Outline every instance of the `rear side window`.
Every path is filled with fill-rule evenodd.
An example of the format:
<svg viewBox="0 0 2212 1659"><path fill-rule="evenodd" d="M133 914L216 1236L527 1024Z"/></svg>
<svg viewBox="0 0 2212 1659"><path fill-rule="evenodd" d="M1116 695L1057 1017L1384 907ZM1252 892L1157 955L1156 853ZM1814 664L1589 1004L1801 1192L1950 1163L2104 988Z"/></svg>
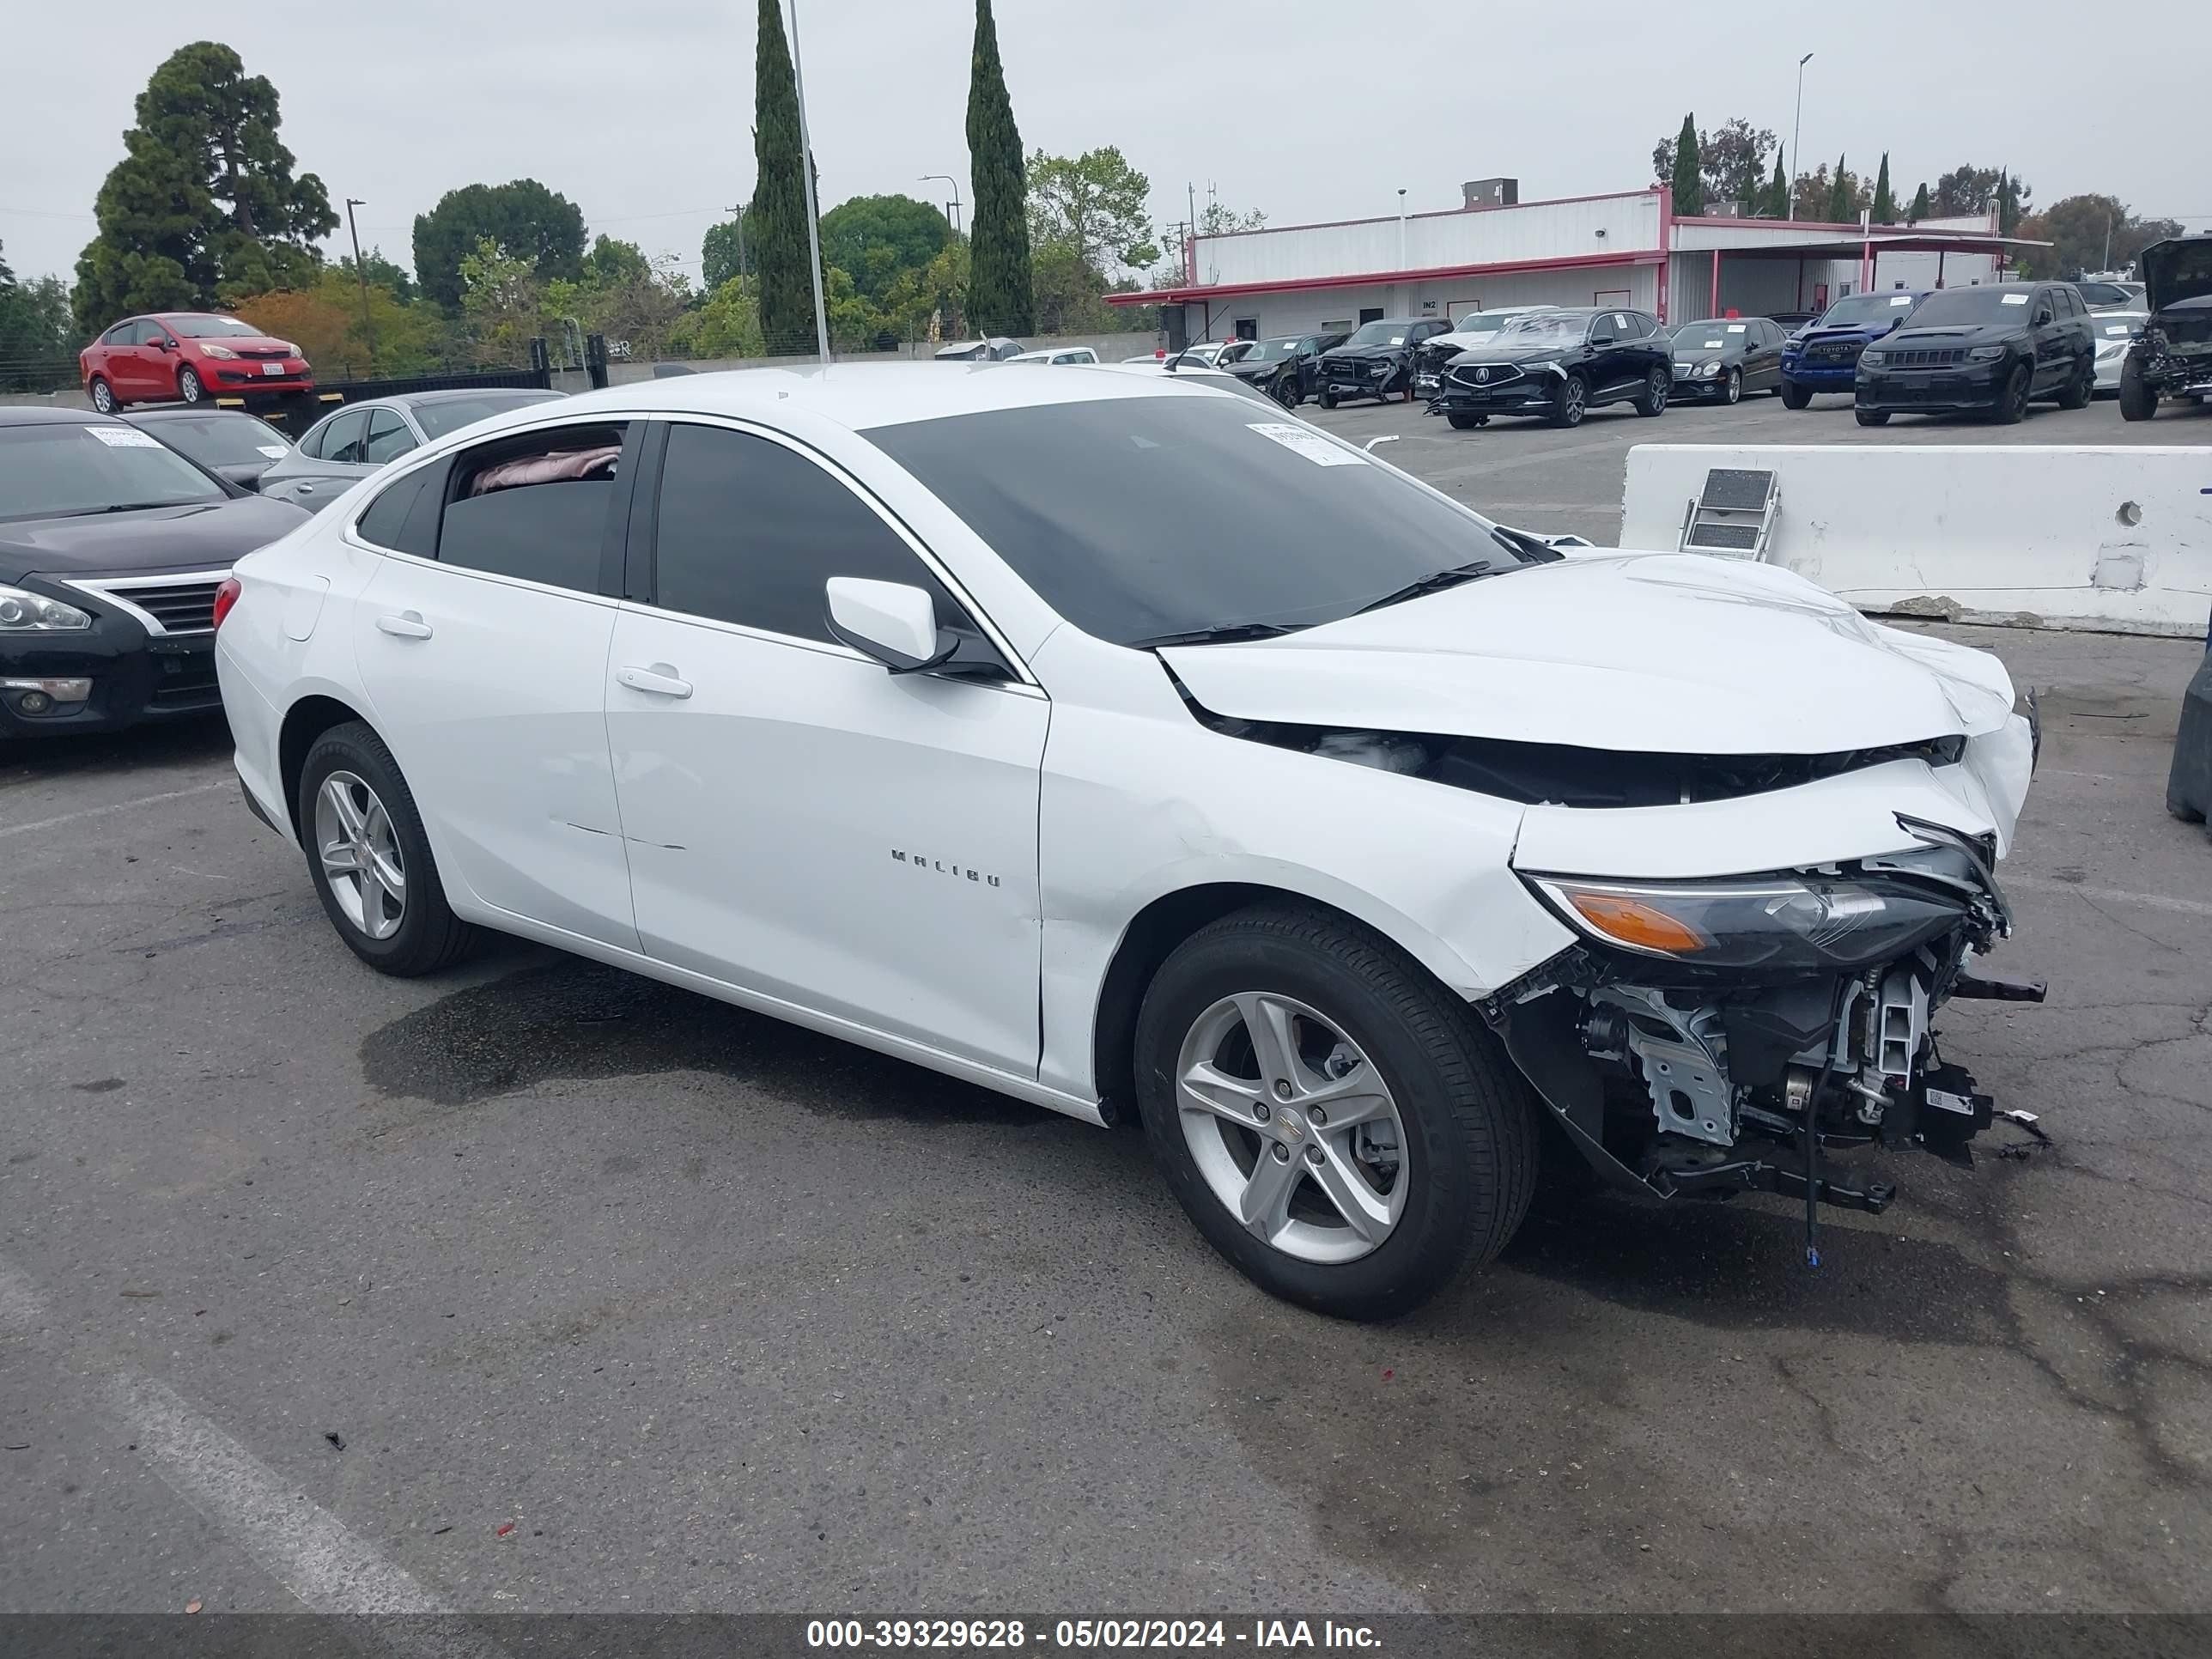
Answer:
<svg viewBox="0 0 2212 1659"><path fill-rule="evenodd" d="M942 623L958 615L958 608L910 547L850 487L804 455L767 439L718 428L678 422L670 428L658 501L653 604L665 609L803 639L828 642L825 585L830 577L842 575L921 586L932 594Z"/></svg>
<svg viewBox="0 0 2212 1659"><path fill-rule="evenodd" d="M441 562L587 592L598 592L611 513L615 512L624 429L620 424L598 424L539 431L466 451L455 463L435 553Z"/></svg>
<svg viewBox="0 0 2212 1659"><path fill-rule="evenodd" d="M363 460L368 411L356 409L335 416L324 432L319 453L320 458L338 464L360 464Z"/></svg>
<svg viewBox="0 0 2212 1659"><path fill-rule="evenodd" d="M400 456L416 447L414 435L396 411L386 407L372 410L362 459L368 463L378 465Z"/></svg>
<svg viewBox="0 0 2212 1659"><path fill-rule="evenodd" d="M384 489L361 516L355 527L355 534L374 545L428 558L436 556L439 497L447 467L434 464L416 469Z"/></svg>

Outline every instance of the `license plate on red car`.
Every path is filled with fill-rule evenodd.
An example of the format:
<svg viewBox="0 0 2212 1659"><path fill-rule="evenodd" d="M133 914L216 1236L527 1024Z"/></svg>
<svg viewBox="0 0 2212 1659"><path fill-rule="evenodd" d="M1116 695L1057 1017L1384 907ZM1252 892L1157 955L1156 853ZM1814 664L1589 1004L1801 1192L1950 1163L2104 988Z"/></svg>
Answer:
<svg viewBox="0 0 2212 1659"><path fill-rule="evenodd" d="M269 362L261 365L263 375L273 377L283 375L285 370L283 362Z"/></svg>

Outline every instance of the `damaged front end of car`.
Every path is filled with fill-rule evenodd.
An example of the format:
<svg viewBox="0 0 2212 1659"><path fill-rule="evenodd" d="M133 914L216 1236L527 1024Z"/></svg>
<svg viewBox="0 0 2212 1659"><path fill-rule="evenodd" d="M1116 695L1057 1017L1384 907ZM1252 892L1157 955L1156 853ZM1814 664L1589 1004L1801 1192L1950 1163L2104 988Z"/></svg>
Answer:
<svg viewBox="0 0 2212 1659"><path fill-rule="evenodd" d="M1582 938L1578 945L1480 1006L1568 1138L1607 1182L1664 1198L1766 1191L1806 1200L1809 1250L1818 1203L1880 1213L1895 1190L1886 1182L1856 1182L1821 1167L1826 1147L1875 1143L1970 1161L1966 1143L1991 1121L1992 1102L1966 1069L1940 1054L1930 1014L1952 997L2040 1001L2043 988L1978 977L1970 969L2011 930L2011 912L1993 873L1990 841L1901 814L1898 826L1919 844L1913 850L1724 880L1621 881L1560 873L1523 873L1533 891Z"/></svg>

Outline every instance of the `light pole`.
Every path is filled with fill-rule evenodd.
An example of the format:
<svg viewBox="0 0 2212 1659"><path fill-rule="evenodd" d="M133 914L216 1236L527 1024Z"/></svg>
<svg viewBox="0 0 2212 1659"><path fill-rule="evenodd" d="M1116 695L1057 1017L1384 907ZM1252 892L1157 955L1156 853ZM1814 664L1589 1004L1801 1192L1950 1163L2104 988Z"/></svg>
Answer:
<svg viewBox="0 0 2212 1659"><path fill-rule="evenodd" d="M1398 212L1398 268L1402 272L1406 268L1406 208L1407 187L1399 187L1396 192L1399 199Z"/></svg>
<svg viewBox="0 0 2212 1659"><path fill-rule="evenodd" d="M357 279L361 298L366 343L369 355L372 374L377 371L377 355L366 278L353 210L357 206L367 204L363 198L349 198L345 199L348 224L355 257Z"/></svg>
<svg viewBox="0 0 2212 1659"><path fill-rule="evenodd" d="M794 92L798 104L802 150L802 170L807 218L811 275L817 327L818 356L824 367L831 362L819 246L817 196L811 144L808 132L797 16L798 0L789 0L789 33L794 76Z"/></svg>
<svg viewBox="0 0 2212 1659"><path fill-rule="evenodd" d="M1794 119L1788 189L1789 206L1788 219L1794 221L1796 215L1795 181L1800 167L1800 138L1802 119L1803 69L1816 53L1809 52L1801 58L1798 64L1796 112Z"/></svg>
<svg viewBox="0 0 2212 1659"><path fill-rule="evenodd" d="M744 244L744 217L748 204L741 203L728 209L735 216L737 250L737 276L741 281L748 274Z"/></svg>
<svg viewBox="0 0 2212 1659"><path fill-rule="evenodd" d="M949 174L921 175L918 182L944 181L951 188L951 213L952 226L956 237L960 234L959 216L961 206L957 179Z"/></svg>

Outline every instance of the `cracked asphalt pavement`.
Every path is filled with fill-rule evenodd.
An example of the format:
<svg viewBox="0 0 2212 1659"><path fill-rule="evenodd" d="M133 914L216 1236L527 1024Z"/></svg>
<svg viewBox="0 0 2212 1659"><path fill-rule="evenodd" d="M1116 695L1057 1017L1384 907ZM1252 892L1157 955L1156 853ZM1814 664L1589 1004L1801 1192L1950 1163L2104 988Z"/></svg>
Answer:
<svg viewBox="0 0 2212 1659"><path fill-rule="evenodd" d="M1768 1199L1665 1209L1607 1200L1527 1228L1498 1266L1401 1324L1355 1328L1271 1303L1209 1254L1153 1176L1138 1134L1098 1131L650 982L516 944L424 982L379 979L331 934L298 860L240 804L219 724L0 757L0 1611L249 1611L369 1604L497 1611L1485 1610L2212 1611L2212 839L2163 811L2162 786L2181 689L2201 649L2190 642L1949 629L2044 689L2047 739L2009 878L2021 926L1991 970L2051 980L2048 1006L1954 1005L1939 1029L2001 1105L2039 1112L2051 1147L2001 1123L1967 1171L1917 1154L1881 1160L1902 1193L1885 1216L1828 1216L1822 1267L1803 1267L1796 1208ZM1618 455L1584 455L1544 487L1594 525L1619 495Z"/></svg>

